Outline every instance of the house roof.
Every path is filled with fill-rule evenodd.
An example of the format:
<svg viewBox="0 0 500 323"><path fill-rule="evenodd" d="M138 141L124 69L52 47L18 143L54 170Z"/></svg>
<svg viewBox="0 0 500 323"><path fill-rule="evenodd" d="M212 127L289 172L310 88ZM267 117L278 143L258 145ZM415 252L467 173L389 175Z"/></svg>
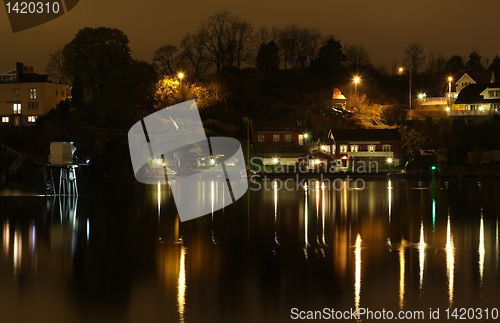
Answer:
<svg viewBox="0 0 500 323"><path fill-rule="evenodd" d="M498 103L500 100L498 99L484 99L481 93L488 88L500 88L500 83L484 83L482 84L472 84L464 88L459 94L454 104L469 104L492 103Z"/></svg>
<svg viewBox="0 0 500 323"><path fill-rule="evenodd" d="M334 141L338 142L339 141L401 141L400 135L397 129L332 129L331 131Z"/></svg>
<svg viewBox="0 0 500 323"><path fill-rule="evenodd" d="M300 131L299 127L298 120L294 118L285 118L281 119L277 118L260 118L256 119L252 119L252 131Z"/></svg>
<svg viewBox="0 0 500 323"><path fill-rule="evenodd" d="M471 71L465 73L457 80L456 84L458 84L462 78L466 75L469 75L477 84L482 83L491 83L495 81L494 74L492 71Z"/></svg>
<svg viewBox="0 0 500 323"><path fill-rule="evenodd" d="M305 154L299 157L306 159L332 159L332 156L328 154L324 153L320 151L309 154Z"/></svg>

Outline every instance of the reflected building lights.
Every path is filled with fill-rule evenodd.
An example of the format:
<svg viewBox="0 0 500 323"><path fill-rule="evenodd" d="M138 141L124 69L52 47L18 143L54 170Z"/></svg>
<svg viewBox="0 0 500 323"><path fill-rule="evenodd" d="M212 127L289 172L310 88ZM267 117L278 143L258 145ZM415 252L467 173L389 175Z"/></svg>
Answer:
<svg viewBox="0 0 500 323"><path fill-rule="evenodd" d="M214 207L215 201L215 185L214 181L211 181L211 220L212 218L211 224L212 228L211 229L212 243L216 244L215 236L214 231L214 211L215 205Z"/></svg>
<svg viewBox="0 0 500 323"><path fill-rule="evenodd" d="M160 181L158 181L157 188L157 192L158 208L158 222L160 222L161 206L161 188Z"/></svg>
<svg viewBox="0 0 500 323"><path fill-rule="evenodd" d="M388 211L388 215L389 225L391 225L392 209L392 183L390 179L388 181L388 204L389 202Z"/></svg>
<svg viewBox="0 0 500 323"><path fill-rule="evenodd" d="M432 204L432 213L433 229L433 234L435 231L435 227L436 211L436 203L435 199L433 199Z"/></svg>
<svg viewBox="0 0 500 323"><path fill-rule="evenodd" d="M277 207L278 205L278 191L277 182L275 181L273 182L274 194L274 234L274 238L276 245L280 245L279 244L277 237L278 217Z"/></svg>
<svg viewBox="0 0 500 323"><path fill-rule="evenodd" d="M448 280L449 284L448 288L449 296L449 305L450 309L453 305L454 297L454 264L455 260L454 255L455 254L453 237L451 231L450 217L448 214L447 229L447 241L446 245L447 265Z"/></svg>
<svg viewBox="0 0 500 323"><path fill-rule="evenodd" d="M35 250L35 241L36 235L35 230L35 226L33 223L31 226L29 237L29 242L32 254Z"/></svg>
<svg viewBox="0 0 500 323"><path fill-rule="evenodd" d="M304 186L305 197L305 201L304 220L304 236L305 244L303 249L304 249L305 256L306 260L308 259L307 248L309 246L308 237L308 187L306 183Z"/></svg>
<svg viewBox="0 0 500 323"><path fill-rule="evenodd" d="M328 245L326 245L325 232L325 185L323 182L321 186L322 194L322 242L325 247Z"/></svg>
<svg viewBox="0 0 500 323"><path fill-rule="evenodd" d="M181 244L180 257L179 271L178 282L178 295L177 300L178 310L180 318L180 322L183 323L185 320L185 306L186 298L185 300L186 288L186 281L185 262L186 248Z"/></svg>
<svg viewBox="0 0 500 323"><path fill-rule="evenodd" d="M14 235L13 256L13 261L14 273L15 275L19 274L20 266L21 268L22 254L22 236L21 232L19 228L16 228L15 231Z"/></svg>
<svg viewBox="0 0 500 323"><path fill-rule="evenodd" d="M482 210L481 211L480 229L479 240L479 251L478 249L479 255L479 270L480 282L480 286L481 288L483 283L484 265L485 255L484 234L484 224Z"/></svg>
<svg viewBox="0 0 500 323"><path fill-rule="evenodd" d="M404 305L405 287L405 255L406 241L403 239L401 242L399 249L400 272L399 296L399 305L400 309L403 309Z"/></svg>
<svg viewBox="0 0 500 323"><path fill-rule="evenodd" d="M418 248L419 248L419 267L420 265L419 272L419 285L420 295L422 294L423 290L423 280L424 276L425 260L425 250L426 246L424 234L424 229L423 220L421 220L420 236L420 240Z"/></svg>
<svg viewBox="0 0 500 323"><path fill-rule="evenodd" d="M345 181L343 181L343 214L345 218L347 215L347 182Z"/></svg>
<svg viewBox="0 0 500 323"><path fill-rule="evenodd" d="M498 221L498 217L497 215L496 224L496 258L496 271L498 275L499 259L499 236Z"/></svg>
<svg viewBox="0 0 500 323"><path fill-rule="evenodd" d="M5 220L4 222L3 233L3 241L4 252L7 257L9 252L10 246L10 229L9 220Z"/></svg>
<svg viewBox="0 0 500 323"><path fill-rule="evenodd" d="M355 248L355 283L354 287L355 291L355 311L357 315L359 310L360 305L360 301L361 279L361 243L362 241L359 233L357 236Z"/></svg>

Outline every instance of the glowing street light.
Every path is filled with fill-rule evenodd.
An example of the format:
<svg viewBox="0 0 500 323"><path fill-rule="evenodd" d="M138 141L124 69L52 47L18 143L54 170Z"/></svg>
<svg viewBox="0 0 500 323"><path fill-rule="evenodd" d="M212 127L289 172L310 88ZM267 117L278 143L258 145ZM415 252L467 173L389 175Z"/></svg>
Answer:
<svg viewBox="0 0 500 323"><path fill-rule="evenodd" d="M391 171L392 171L392 167L393 159L391 158L387 158L387 163L389 164L390 170Z"/></svg>
<svg viewBox="0 0 500 323"><path fill-rule="evenodd" d="M276 158L274 158L273 161L274 164L278 164L279 162L280 161Z"/></svg>
<svg viewBox="0 0 500 323"><path fill-rule="evenodd" d="M306 138L308 138L308 134L306 134L308 133L304 134L304 138L308 139Z"/></svg>
<svg viewBox="0 0 500 323"><path fill-rule="evenodd" d="M180 83L182 86L182 80L184 76L184 74L183 73L179 73L178 76L180 79Z"/></svg>
<svg viewBox="0 0 500 323"><path fill-rule="evenodd" d="M357 83L358 83L360 82L360 78L359 77L355 77L354 79L355 87L355 96L357 96Z"/></svg>

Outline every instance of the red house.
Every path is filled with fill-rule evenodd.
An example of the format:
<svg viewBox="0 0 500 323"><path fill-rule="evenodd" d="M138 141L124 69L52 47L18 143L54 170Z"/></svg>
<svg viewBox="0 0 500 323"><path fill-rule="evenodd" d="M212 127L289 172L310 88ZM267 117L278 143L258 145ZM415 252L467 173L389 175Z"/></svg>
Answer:
<svg viewBox="0 0 500 323"><path fill-rule="evenodd" d="M251 125L253 142L255 146L300 146L305 145L305 139L307 136L299 125L298 120L293 118L280 119L274 118L261 118L257 119L252 119Z"/></svg>
<svg viewBox="0 0 500 323"><path fill-rule="evenodd" d="M381 167L385 167L389 161L394 166L398 166L400 162L400 150L401 138L397 129L331 129L327 137L333 140L332 144L329 148L332 154L339 164L342 163L343 166L348 166L349 161L355 160L358 161L364 161L367 166L369 162L376 162Z"/></svg>

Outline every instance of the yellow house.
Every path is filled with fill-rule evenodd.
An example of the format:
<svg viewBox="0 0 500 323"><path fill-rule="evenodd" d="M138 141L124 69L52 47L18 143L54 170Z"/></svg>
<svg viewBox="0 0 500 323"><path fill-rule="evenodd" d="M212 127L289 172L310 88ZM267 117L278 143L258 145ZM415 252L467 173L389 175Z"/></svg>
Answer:
<svg viewBox="0 0 500 323"><path fill-rule="evenodd" d="M48 82L48 75L40 75L32 73L28 74L23 73L23 67L21 63L17 63L16 69L18 74L12 80L0 82L0 126L10 126L33 125L38 117L46 114L58 104L61 100L65 100L68 96L68 86L63 84L57 84Z"/></svg>

